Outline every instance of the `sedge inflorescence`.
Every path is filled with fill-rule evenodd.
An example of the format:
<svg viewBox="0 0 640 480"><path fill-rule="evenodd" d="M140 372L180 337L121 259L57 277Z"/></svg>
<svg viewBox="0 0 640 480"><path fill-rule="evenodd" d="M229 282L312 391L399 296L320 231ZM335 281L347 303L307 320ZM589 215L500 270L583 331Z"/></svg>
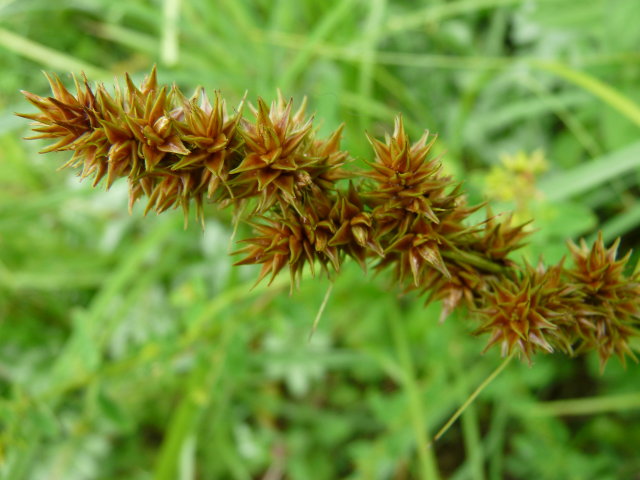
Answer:
<svg viewBox="0 0 640 480"><path fill-rule="evenodd" d="M569 244L571 261L549 266L517 263L512 254L526 242L527 230L507 217L494 216L488 208L486 221L474 225L469 217L482 206L467 204L460 185L442 172L442 161L431 153L436 137L427 133L412 143L398 115L393 132L382 139L367 136L373 150L366 169L358 172L344 167L351 157L340 147L342 126L326 138L320 138L303 104L297 108L280 94L270 105L260 98L245 117L245 99L230 114L219 91L211 101L201 89L188 99L177 87L160 86L154 69L138 88L127 74L124 88L117 87L112 95L102 84L92 89L86 80L75 81L76 93L71 93L58 77L48 77L53 95L45 98L25 91L24 95L40 112L20 115L34 121L35 138L55 141L42 152L65 151L74 152L65 166L79 168L81 177L93 177L94 186L104 179L107 188L118 178L127 177L131 207L138 199L147 198L147 210L162 212L173 207L183 208L186 220L193 204L198 219L203 221L205 201L231 207L254 228L254 235L240 241L238 265L255 264L262 266L257 280L272 279L286 268L296 285L304 269L319 266L329 274L337 273L347 257L378 270L391 269L401 290L415 290L430 300L442 300L442 318L462 306L480 323L475 333L488 335L488 347L499 345L504 355L516 352L529 361L538 351L572 354L595 350L603 366L612 355L635 358L630 343L640 322L640 274L626 272L629 255L617 259L617 243L607 249L600 235L593 246Z"/></svg>

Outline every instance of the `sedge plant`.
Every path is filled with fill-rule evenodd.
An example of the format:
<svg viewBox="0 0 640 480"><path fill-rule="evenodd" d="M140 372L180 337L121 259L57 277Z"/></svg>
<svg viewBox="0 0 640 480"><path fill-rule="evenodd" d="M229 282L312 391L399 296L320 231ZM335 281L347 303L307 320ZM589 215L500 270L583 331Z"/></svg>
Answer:
<svg viewBox="0 0 640 480"><path fill-rule="evenodd" d="M635 359L629 340L640 332L640 273L629 271L629 254L618 258L618 241L607 248L600 235L592 245L569 243L567 258L556 264L517 262L513 254L524 245L530 233L525 224L516 224L511 217L493 215L488 206L486 220L473 224L470 216L485 205L468 205L461 185L442 171L442 160L431 153L436 137L427 131L413 142L406 133L401 116L396 117L393 132L380 139L367 135L373 151L360 169L346 167L354 159L340 146L342 127L321 139L303 104L296 109L281 94L270 104L259 98L254 106L245 100L229 112L220 91L210 99L201 88L188 98L176 87L158 84L155 67L139 87L127 75L124 88L117 86L113 95L102 85L92 88L85 79L75 79L76 94L70 92L57 76L49 76L52 97L22 92L39 112L19 115L34 121L32 139L53 140L42 152L66 151L73 152L65 167L77 168L81 177L92 177L94 186L104 181L108 189L121 176L128 180L130 209L139 199L146 199L146 211L163 212L171 208L182 208L186 221L192 208L198 220L203 222L205 201L233 209L237 221L247 222L255 233L239 242L237 265L259 264L258 280L272 281L282 270L289 270L292 287L298 283L305 268L334 276L348 259L354 259L363 269L392 270L399 290L419 292L428 301L442 301L442 321L454 310L464 308L477 323L475 333L488 337L486 348L499 347L504 357L518 356L530 363L536 354L558 351L571 356L596 351L603 369L611 356Z"/></svg>

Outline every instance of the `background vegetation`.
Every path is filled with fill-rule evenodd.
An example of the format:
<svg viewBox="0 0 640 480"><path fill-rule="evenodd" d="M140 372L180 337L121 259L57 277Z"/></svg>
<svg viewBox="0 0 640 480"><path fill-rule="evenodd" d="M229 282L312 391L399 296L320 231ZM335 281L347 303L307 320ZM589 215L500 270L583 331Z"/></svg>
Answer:
<svg viewBox="0 0 640 480"><path fill-rule="evenodd" d="M463 182L472 202L491 199L495 210L517 209L519 219L535 218L535 234L524 255L556 262L564 253L567 238L593 237L599 227L608 242L623 234L623 251L639 242L640 129L640 2L625 0L294 1L186 0L0 0L0 274L0 476L9 479L321 479L325 478L578 479L640 479L640 409L639 366L612 360L600 376L596 355L571 359L557 355L538 356L532 368L514 361L432 449L426 448L430 437L500 361L496 351L481 355L485 340L468 335L476 325L462 314L438 325L439 308L413 295L400 296L389 276L367 277L353 264L338 277L316 332L308 337L330 283L325 279L303 281L300 290L289 296L287 278L251 290L257 270L247 267L232 268L230 215L209 206L205 232L194 222L184 231L179 210L143 218L141 205L128 215L125 185L116 184L109 192L95 191L68 172L56 173L66 156L37 156L38 144L21 140L28 126L12 112L31 111L17 91L49 92L40 68L64 75L84 70L92 81L107 81L128 70L138 80L157 62L161 81L178 83L183 89L220 89L232 106L248 89L250 98L274 99L276 87L299 102L306 94L323 133L346 121L343 145L360 161L372 155L362 131L380 135L391 129L393 115L401 111L414 139L426 128L439 133L446 168Z"/></svg>

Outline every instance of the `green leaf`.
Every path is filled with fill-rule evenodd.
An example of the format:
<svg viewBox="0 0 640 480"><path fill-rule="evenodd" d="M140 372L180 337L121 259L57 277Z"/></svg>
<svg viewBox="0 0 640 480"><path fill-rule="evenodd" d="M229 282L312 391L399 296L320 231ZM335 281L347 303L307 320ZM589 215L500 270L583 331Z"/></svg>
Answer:
<svg viewBox="0 0 640 480"><path fill-rule="evenodd" d="M134 424L130 416L121 408L119 404L115 401L101 388L99 388L96 399L98 410L97 415L103 416L114 424L120 432L127 433L133 431Z"/></svg>
<svg viewBox="0 0 640 480"><path fill-rule="evenodd" d="M38 43L3 28L0 28L0 46L39 63L48 68L62 71L79 72L84 72L90 77L96 79L106 79L110 77L110 73L103 69L80 60L67 54Z"/></svg>
<svg viewBox="0 0 640 480"><path fill-rule="evenodd" d="M553 73L576 85L581 87L599 98L612 108L616 110L636 125L640 127L640 107L634 101L600 80L584 72L570 68L563 64L558 62L553 62L537 61L535 60L530 62L532 66L548 72Z"/></svg>
<svg viewBox="0 0 640 480"><path fill-rule="evenodd" d="M553 174L541 181L539 187L544 194L547 201L557 201L572 198L598 186L618 176L640 167L640 142L636 142L626 147L610 153L567 171Z"/></svg>

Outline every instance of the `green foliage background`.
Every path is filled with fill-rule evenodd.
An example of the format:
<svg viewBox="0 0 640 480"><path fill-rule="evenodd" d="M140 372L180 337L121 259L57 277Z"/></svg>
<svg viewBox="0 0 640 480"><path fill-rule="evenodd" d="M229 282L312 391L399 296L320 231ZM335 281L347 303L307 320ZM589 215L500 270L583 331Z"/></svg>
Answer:
<svg viewBox="0 0 640 480"><path fill-rule="evenodd" d="M63 74L84 70L92 81L107 81L128 70L138 81L157 62L161 81L178 83L183 89L220 89L232 106L241 96L273 98L277 87L298 101L307 94L321 132L347 122L343 144L358 161L372 156L362 131L380 135L391 129L393 115L400 111L414 139L426 128L439 133L445 168L463 182L472 202L494 195L485 180L502 155L543 149L550 167L534 187L539 194L529 206L537 231L525 254L558 261L568 238L591 237L602 227L606 241L623 234L623 249L637 247L640 222L640 136L640 2L629 0L294 1L190 0L0 0L0 423L0 476L9 479L329 479L444 478L457 479L640 479L640 366L632 363L625 369L614 359L600 376L595 355L570 359L559 355L539 356L532 367L514 361L431 450L428 439L501 361L496 351L481 355L485 339L469 336L475 322L461 314L438 325L439 308L413 295L400 296L388 275L366 276L353 264L338 276L316 332L308 338L330 282L308 278L290 297L286 278L252 289L257 270L231 267L231 215L209 206L205 232L194 223L183 231L180 211L143 218L140 204L128 215L125 185L116 185L108 192L93 190L68 172L56 173L66 156L37 156L40 145L22 141L28 126L12 112L30 110L17 90L24 89L43 95L49 91L40 69ZM498 210L518 207L507 201Z"/></svg>

